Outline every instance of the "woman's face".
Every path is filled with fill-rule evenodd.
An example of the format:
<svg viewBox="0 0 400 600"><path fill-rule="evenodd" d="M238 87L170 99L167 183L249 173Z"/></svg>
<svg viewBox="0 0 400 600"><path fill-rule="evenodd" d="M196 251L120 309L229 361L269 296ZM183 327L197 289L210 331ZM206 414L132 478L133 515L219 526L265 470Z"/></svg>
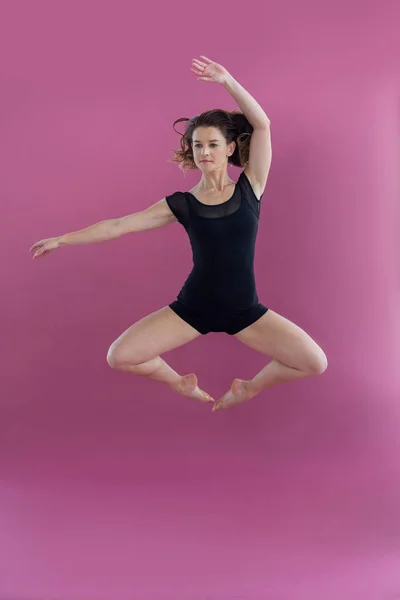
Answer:
<svg viewBox="0 0 400 600"><path fill-rule="evenodd" d="M218 128L212 127L199 127L194 130L192 147L194 160L197 167L204 171L213 170L222 166L227 162L228 158L233 152L236 144L233 142L228 146L224 137Z"/></svg>

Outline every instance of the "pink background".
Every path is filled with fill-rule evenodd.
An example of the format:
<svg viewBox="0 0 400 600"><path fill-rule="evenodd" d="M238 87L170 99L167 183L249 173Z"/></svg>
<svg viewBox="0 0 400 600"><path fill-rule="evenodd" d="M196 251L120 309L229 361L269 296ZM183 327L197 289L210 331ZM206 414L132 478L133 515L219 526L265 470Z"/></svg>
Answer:
<svg viewBox="0 0 400 600"><path fill-rule="evenodd" d="M3 0L0 5L1 322L0 503L0 600L240 600L375 600L400 598L399 354L399 238L400 8L397 2L344 1L323 3L319 0L230 3L71 2ZM200 178L199 171L184 175L169 160L180 142L172 121L216 107L232 109L238 106L221 86L199 82L190 70L191 59L203 54L224 65L261 104L271 120L273 160L262 208L255 264L260 301L304 328L324 348L330 365L324 375L276 387L234 410L212 414L209 407L191 402L158 383L111 370L105 359L110 344L135 321L174 300L191 267L191 253L185 230L178 224L105 243L63 248L41 261L32 261L28 250L35 241L82 228L102 220L139 211L177 190L189 190ZM250 378L270 360L227 336L212 333L163 356L179 373L197 372L199 385L217 398L227 390L234 377ZM236 180L241 170L230 169L230 176Z"/></svg>

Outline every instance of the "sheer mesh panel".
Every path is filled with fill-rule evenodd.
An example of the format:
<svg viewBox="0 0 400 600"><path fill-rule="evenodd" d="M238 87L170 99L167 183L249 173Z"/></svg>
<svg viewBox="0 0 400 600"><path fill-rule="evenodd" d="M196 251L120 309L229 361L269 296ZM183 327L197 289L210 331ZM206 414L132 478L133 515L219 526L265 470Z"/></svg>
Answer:
<svg viewBox="0 0 400 600"><path fill-rule="evenodd" d="M233 194L229 200L220 204L212 205L205 204L199 201L194 195L189 192L186 193L190 204L190 209L202 218L209 218L213 219L218 218L222 218L230 215L237 211L241 203L241 194L236 183L236 185Z"/></svg>
<svg viewBox="0 0 400 600"><path fill-rule="evenodd" d="M214 205L210 205L202 203L190 192L176 192L166 197L167 204L179 222L187 229L189 225L189 203L190 209L194 213L203 218L209 218L213 219L226 217L234 213L239 209L242 199L248 203L258 217L260 213L260 207L262 195L259 201L256 196L248 178L242 170L235 187L234 192L230 199L223 203Z"/></svg>

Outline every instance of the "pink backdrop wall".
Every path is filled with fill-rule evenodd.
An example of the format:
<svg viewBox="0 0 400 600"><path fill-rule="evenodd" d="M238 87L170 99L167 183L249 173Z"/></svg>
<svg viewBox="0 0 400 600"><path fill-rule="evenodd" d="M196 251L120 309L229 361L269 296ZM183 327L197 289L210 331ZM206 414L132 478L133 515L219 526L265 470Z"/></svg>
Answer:
<svg viewBox="0 0 400 600"><path fill-rule="evenodd" d="M195 600L206 599L287 600L376 600L400 597L399 356L399 200L400 44L397 36L400 10L396 2L250 2L243 5L170 3L2 1L0 5L1 322L0 493L0 600ZM171 129L174 119L217 107L237 107L224 88L198 82L190 70L191 59L202 54L222 63L263 106L272 123L273 160L263 204L257 247L256 270L260 300L304 328L325 350L330 365L323 376L275 387L234 410L212 414L208 406L195 404L156 383L111 370L106 361L107 348L130 324L174 299L191 267L191 251L185 232L179 224L106 243L62 248L44 260L32 261L28 249L36 241L144 209L176 189L191 189L200 178L198 171L184 176L169 160L180 139ZM235 377L250 378L269 361L228 336L211 334L163 356L182 374L195 370L201 386L216 397L223 395Z"/></svg>

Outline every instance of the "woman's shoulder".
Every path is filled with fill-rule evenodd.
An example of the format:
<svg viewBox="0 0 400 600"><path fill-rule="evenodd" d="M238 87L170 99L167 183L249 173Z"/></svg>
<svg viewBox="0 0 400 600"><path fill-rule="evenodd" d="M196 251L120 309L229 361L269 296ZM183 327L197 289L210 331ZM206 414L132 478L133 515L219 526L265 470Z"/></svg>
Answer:
<svg viewBox="0 0 400 600"><path fill-rule="evenodd" d="M246 167L240 174L238 180L238 184L241 185L244 190L253 197L259 202L260 202L263 195L263 191L259 187L256 182L251 179L253 178Z"/></svg>
<svg viewBox="0 0 400 600"><path fill-rule="evenodd" d="M188 223L188 217L189 219L187 202L185 192L180 191L176 191L166 196L165 200L170 209L173 213L179 222L186 227Z"/></svg>

